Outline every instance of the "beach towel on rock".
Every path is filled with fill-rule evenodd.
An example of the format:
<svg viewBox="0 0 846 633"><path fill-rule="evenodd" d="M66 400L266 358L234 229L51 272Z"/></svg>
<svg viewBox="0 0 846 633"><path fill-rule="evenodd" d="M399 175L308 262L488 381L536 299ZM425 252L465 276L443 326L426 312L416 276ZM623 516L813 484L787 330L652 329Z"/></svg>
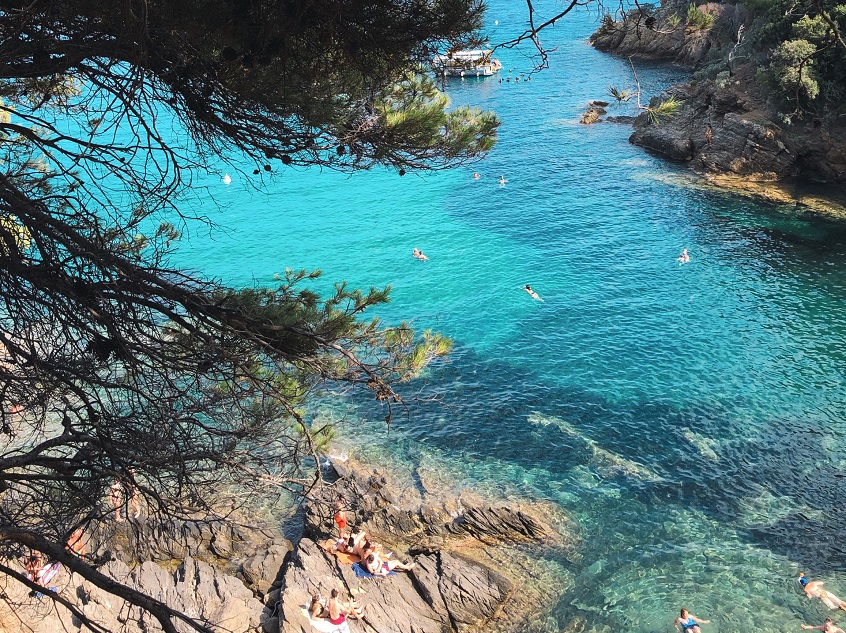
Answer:
<svg viewBox="0 0 846 633"><path fill-rule="evenodd" d="M338 551L335 546L335 539L328 539L318 544L325 552L335 556L341 564L352 564L360 561L360 557L356 555Z"/></svg>
<svg viewBox="0 0 846 633"><path fill-rule="evenodd" d="M302 611L303 616L307 618L314 629L322 633L351 633L349 622L346 620L342 623L338 625L334 625L326 618L319 618L315 619L311 618L307 609L303 608Z"/></svg>
<svg viewBox="0 0 846 633"><path fill-rule="evenodd" d="M384 576L380 575L376 576L367 571L365 567L359 563L354 563L352 567L355 573L356 577L361 578L383 578ZM396 575L396 572L390 571L386 576L391 576Z"/></svg>

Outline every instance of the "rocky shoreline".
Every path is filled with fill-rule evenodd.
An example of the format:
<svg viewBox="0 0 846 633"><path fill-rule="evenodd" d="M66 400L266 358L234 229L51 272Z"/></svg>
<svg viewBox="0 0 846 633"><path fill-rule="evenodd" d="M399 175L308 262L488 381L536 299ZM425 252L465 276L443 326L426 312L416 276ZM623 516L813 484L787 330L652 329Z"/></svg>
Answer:
<svg viewBox="0 0 846 633"><path fill-rule="evenodd" d="M728 61L728 55L735 47L742 28L749 29L749 16L742 4L706 3L697 9L713 18L713 25L708 29L694 29L677 19L688 5L669 0L645 19L642 13L631 12L619 21L607 20L591 37L591 44L599 50L634 58L668 61L696 70L689 83L672 86L649 103L652 108L673 96L680 104L677 113L657 120L642 111L633 122L634 130L629 141L671 160L687 163L709 184L775 203L795 204L838 217L846 217L846 197L825 190L811 191L813 184L836 185L846 183L846 126L836 117L808 117L787 123L779 119L756 77L757 65L749 60Z"/></svg>
<svg viewBox="0 0 846 633"><path fill-rule="evenodd" d="M152 525L143 520L104 524L99 533L87 535L87 547L101 572L204 622L214 631L246 633L308 632L316 630L304 609L314 591L327 595L333 587L367 605L363 619L351 624L352 630L383 633L511 632L543 630L544 609L567 589L567 574L558 569L543 571L537 553L554 551L560 560L576 560L580 543L578 525L571 519L549 523L550 513L539 503L502 504L486 501L471 493L459 495L406 494L409 483L355 464L335 462L328 470L329 485L314 493L304 506L303 533L296 544L265 531L246 530L222 521ZM336 533L331 510L340 493L349 501L350 520L397 557L414 557L414 569L384 578L358 578L352 567L317 545ZM63 569L51 585L83 614L103 624L108 631L161 631L155 619ZM26 589L6 577L2 588L9 601L0 608L0 622L25 621L34 633L84 630L79 620L47 598L29 596ZM190 630L183 623L176 623L177 631Z"/></svg>

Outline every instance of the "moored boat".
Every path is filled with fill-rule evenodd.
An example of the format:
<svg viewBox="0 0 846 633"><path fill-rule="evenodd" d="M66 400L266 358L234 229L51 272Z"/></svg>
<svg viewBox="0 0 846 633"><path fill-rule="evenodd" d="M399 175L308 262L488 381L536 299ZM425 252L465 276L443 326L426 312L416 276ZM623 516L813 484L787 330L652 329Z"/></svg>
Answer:
<svg viewBox="0 0 846 633"><path fill-rule="evenodd" d="M433 61L433 69L442 76L465 77L477 77L493 75L502 68L502 64L492 56L493 51L489 49L481 49L477 50L462 50L436 56Z"/></svg>

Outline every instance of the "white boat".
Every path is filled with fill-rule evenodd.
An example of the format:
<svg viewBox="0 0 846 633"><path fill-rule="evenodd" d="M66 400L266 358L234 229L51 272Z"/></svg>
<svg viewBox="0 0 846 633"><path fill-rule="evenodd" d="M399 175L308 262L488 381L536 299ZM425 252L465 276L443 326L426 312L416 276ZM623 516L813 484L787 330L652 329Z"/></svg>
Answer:
<svg viewBox="0 0 846 633"><path fill-rule="evenodd" d="M436 56L433 61L433 67L437 73L444 76L463 77L474 77L489 76L496 73L502 68L502 64L491 56L493 51L489 49L481 49L477 50L463 50Z"/></svg>

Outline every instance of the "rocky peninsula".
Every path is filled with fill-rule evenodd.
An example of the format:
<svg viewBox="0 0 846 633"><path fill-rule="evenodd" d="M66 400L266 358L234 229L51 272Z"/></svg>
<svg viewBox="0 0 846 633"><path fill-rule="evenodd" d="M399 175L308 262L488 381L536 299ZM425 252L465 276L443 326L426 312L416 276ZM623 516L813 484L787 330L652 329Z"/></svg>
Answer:
<svg viewBox="0 0 846 633"><path fill-rule="evenodd" d="M740 4L711 2L699 5L673 0L665 0L659 8L649 4L630 11L617 21L608 16L589 41L595 48L631 58L636 66L638 59L661 60L689 67L692 73L689 83L668 87L666 91L641 107L630 141L669 159L686 163L705 178L705 182L771 201L797 203L835 214L843 214L846 197L837 186L846 182L846 126L839 110L823 100L799 96L792 101L773 86L778 71L789 77L789 68L775 65L783 46L767 41L762 34L770 25L768 18ZM672 99L673 111L664 116L654 116L649 111Z"/></svg>
<svg viewBox="0 0 846 633"><path fill-rule="evenodd" d="M174 523L163 526L140 520L104 524L86 539L89 560L107 575L203 622L214 631L246 633L308 632L318 630L305 609L313 592L327 594L334 588L366 605L363 619L351 624L352 630L371 632L512 632L540 630L537 622L551 598L564 592L559 572L545 574L535 563L535 553L553 551L561 561L578 558L579 528L574 520L537 502L506 505L485 500L469 491L456 496L432 494L386 473L347 462L335 462L327 468L327 484L314 492L301 508L301 532L293 543L268 531L245 529L224 521ZM347 500L350 523L398 557L413 558L415 565L410 571L381 578L358 578L351 564L345 564L324 546L337 531L331 513L340 494ZM161 631L155 619L63 569L53 582L60 595L83 614L113 631ZM6 578L3 590L15 610L0 612L1 622L22 621L35 633L85 630L77 617L45 597L32 597L17 583ZM177 630L192 630L179 622Z"/></svg>

